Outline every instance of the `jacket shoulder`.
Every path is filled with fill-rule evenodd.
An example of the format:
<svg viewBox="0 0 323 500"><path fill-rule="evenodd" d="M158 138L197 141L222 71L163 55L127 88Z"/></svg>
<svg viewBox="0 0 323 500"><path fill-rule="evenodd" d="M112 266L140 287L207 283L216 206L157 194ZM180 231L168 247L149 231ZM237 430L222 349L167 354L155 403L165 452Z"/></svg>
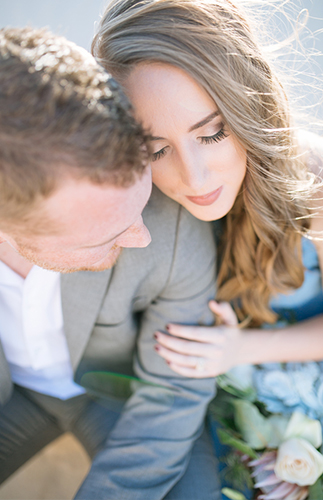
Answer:
<svg viewBox="0 0 323 500"><path fill-rule="evenodd" d="M194 241L206 239L205 243L210 240L211 230L211 225L194 217L184 208L176 202L170 199L154 186L151 197L143 213L143 219L151 233L152 239L151 247L155 246L154 242L158 242L166 237L172 246L176 240L194 239Z"/></svg>

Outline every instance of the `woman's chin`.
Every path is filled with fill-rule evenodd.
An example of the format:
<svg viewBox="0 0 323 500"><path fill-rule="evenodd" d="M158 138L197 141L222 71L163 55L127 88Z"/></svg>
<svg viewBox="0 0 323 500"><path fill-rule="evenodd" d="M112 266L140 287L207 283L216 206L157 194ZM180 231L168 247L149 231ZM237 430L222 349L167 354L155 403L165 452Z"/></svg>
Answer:
<svg viewBox="0 0 323 500"><path fill-rule="evenodd" d="M227 199L225 204L218 201L213 204L209 206L200 206L187 201L179 203L184 206L193 216L203 221L208 221L206 222L214 221L220 219L226 215L232 209L233 203L231 204L227 203Z"/></svg>

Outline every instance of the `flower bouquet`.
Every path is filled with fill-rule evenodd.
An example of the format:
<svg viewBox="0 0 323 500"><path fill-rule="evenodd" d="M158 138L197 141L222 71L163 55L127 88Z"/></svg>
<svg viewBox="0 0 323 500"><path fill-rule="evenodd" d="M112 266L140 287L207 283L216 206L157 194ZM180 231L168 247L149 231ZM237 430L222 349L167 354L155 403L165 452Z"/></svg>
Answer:
<svg viewBox="0 0 323 500"><path fill-rule="evenodd" d="M275 414L269 413L263 403L256 400L256 394L251 384L241 385L242 380L247 381L248 377L231 378L226 375L218 378L218 383L222 388L209 409L219 424L217 431L221 443L229 446L231 451L222 459L226 464L224 471L226 479L233 488L223 488L222 493L231 500L246 500L245 494L246 487L253 488L253 498L260 500L323 500L323 456L319 450L322 444L322 430L320 421L309 417L296 410L291 415Z"/></svg>

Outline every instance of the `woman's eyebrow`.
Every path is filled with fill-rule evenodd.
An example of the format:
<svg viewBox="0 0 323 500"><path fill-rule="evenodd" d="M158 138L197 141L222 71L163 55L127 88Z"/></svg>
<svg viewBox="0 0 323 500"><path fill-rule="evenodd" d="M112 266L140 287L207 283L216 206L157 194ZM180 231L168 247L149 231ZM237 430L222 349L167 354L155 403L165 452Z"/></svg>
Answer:
<svg viewBox="0 0 323 500"><path fill-rule="evenodd" d="M220 114L218 113L220 112L216 111L208 115L208 116L197 123L193 125L189 128L188 132L192 132L192 131L204 126L205 125L211 121L214 118ZM153 141L166 140L162 137L154 136L150 136L150 140Z"/></svg>
<svg viewBox="0 0 323 500"><path fill-rule="evenodd" d="M216 111L210 114L205 118L189 128L189 132L191 132L201 127L202 127L208 123L214 118L220 114L218 113L220 112Z"/></svg>

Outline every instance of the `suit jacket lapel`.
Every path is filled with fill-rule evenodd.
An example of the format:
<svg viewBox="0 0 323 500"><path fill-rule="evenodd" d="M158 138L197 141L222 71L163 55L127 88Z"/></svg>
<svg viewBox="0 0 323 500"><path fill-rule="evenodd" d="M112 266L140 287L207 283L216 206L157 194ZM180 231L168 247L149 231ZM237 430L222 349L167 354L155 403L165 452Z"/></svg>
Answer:
<svg viewBox="0 0 323 500"><path fill-rule="evenodd" d="M74 370L76 369L87 343L107 289L112 275L112 270L98 272L79 272L61 275L61 289L62 305L64 321L64 328L70 353L71 362Z"/></svg>

